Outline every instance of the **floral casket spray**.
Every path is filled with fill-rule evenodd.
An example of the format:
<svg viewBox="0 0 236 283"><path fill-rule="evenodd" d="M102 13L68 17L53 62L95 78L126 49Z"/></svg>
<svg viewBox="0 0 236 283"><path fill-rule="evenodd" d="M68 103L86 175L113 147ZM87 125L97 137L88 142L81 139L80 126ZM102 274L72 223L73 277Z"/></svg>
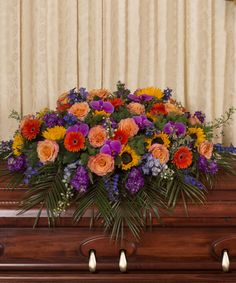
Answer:
<svg viewBox="0 0 236 283"><path fill-rule="evenodd" d="M10 116L19 120L19 126L11 141L1 141L0 152L1 160L6 160L7 168L1 168L1 178L8 180L8 188L14 188L24 183L29 187L20 205L21 213L36 207L39 211L35 220L36 225L44 208L47 213L49 224L55 224L55 220L70 206L74 209L74 220L79 221L89 207L95 207L94 219L101 219L105 229L117 240L124 237L125 227L138 239L148 216L160 218L160 210L172 210L180 198L186 210L188 201L199 203L204 202L208 188L211 188L217 172L221 169L233 174L234 172L230 162L235 159L236 147L226 147L212 142L214 129L219 129L231 119L235 109L231 108L220 118L212 122L205 123L205 116L200 110L192 114L172 98L172 90L167 87L164 91L153 87L139 89L132 93L122 83L118 82L116 91L112 93L105 89L95 89L88 91L84 88L70 90L59 97L56 110L45 109L40 112L21 117L14 111Z"/></svg>

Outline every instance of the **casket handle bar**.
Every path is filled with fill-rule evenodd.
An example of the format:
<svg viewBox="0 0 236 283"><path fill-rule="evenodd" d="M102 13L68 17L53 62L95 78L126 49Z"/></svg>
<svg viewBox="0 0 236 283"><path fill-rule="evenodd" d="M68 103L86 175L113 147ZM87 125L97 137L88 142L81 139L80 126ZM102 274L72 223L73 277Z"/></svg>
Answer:
<svg viewBox="0 0 236 283"><path fill-rule="evenodd" d="M119 265L120 272L122 272L122 273L127 271L127 260L125 250L121 250L120 252Z"/></svg>
<svg viewBox="0 0 236 283"><path fill-rule="evenodd" d="M229 272L230 263L228 251L227 250L223 250L222 253L222 270L225 272Z"/></svg>
<svg viewBox="0 0 236 283"><path fill-rule="evenodd" d="M95 250L90 250L89 255L89 261L88 265L89 267L89 271L92 273L96 271L96 264L97 266L96 259Z"/></svg>

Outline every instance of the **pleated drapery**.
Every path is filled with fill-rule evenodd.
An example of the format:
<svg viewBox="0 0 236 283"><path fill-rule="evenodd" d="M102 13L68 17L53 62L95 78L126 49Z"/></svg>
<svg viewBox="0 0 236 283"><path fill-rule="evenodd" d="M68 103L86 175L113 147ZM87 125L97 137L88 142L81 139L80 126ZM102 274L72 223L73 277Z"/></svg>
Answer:
<svg viewBox="0 0 236 283"><path fill-rule="evenodd" d="M114 89L117 81L122 80L132 91L138 87L155 86L162 88L169 87L173 89L175 97L188 107L189 111L200 110L205 112L209 120L219 117L230 106L236 106L236 6L234 2L221 0L0 0L0 64L1 68L0 83L0 139L8 139L16 128L16 121L8 119L9 110L14 109L23 114L27 114L38 111L46 106L54 109L56 100L59 94L76 86L83 86L89 89L103 87ZM236 145L236 115L231 125L225 132L224 140L227 144L231 141Z"/></svg>

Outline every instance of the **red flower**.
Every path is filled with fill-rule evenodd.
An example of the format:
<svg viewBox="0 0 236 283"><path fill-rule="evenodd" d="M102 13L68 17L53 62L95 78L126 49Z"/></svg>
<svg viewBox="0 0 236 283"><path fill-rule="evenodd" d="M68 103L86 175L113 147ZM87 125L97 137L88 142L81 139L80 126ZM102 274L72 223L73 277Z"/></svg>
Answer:
<svg viewBox="0 0 236 283"><path fill-rule="evenodd" d="M154 115L161 115L159 114L163 115L167 115L167 113L165 109L165 105L162 103L157 103L153 105L150 111L151 114Z"/></svg>
<svg viewBox="0 0 236 283"><path fill-rule="evenodd" d="M23 121L21 131L22 134L26 139L31 141L32 139L36 138L36 137L40 130L40 124L39 120L35 119L27 119Z"/></svg>
<svg viewBox="0 0 236 283"><path fill-rule="evenodd" d="M79 132L69 132L66 136L64 140L64 145L67 150L71 152L77 152L84 148L85 144L85 139L83 135Z"/></svg>
<svg viewBox="0 0 236 283"><path fill-rule="evenodd" d="M118 140L122 143L120 144L126 144L128 141L129 135L125 132L121 130L117 130L116 132L115 130L115 134L113 138L112 139L114 140Z"/></svg>
<svg viewBox="0 0 236 283"><path fill-rule="evenodd" d="M115 98L108 100L115 108L117 108L123 105L124 105L124 101L120 98Z"/></svg>
<svg viewBox="0 0 236 283"><path fill-rule="evenodd" d="M61 94L57 101L57 111L62 112L70 108L71 107L71 103L70 105L69 102L68 93L67 92L62 94Z"/></svg>
<svg viewBox="0 0 236 283"><path fill-rule="evenodd" d="M179 170L180 169L184 169L189 167L192 163L192 153L189 149L188 147L182 146L174 153L173 162Z"/></svg>

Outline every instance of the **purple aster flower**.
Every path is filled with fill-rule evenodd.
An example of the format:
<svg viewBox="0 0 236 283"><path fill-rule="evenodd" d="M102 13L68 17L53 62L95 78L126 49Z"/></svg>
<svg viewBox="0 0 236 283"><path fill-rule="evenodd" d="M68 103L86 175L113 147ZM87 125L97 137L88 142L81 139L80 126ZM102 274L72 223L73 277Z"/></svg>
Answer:
<svg viewBox="0 0 236 283"><path fill-rule="evenodd" d="M131 172L130 172L126 181L126 182L125 186L128 191L132 194L134 194L138 192L144 185L144 179L141 172L138 168L132 168Z"/></svg>
<svg viewBox="0 0 236 283"><path fill-rule="evenodd" d="M32 177L38 174L38 169L42 166L44 165L40 162L38 163L38 167L32 168L34 167L29 166L24 173L25 179L24 177L24 181L23 179L24 184L28 185L29 182Z"/></svg>
<svg viewBox="0 0 236 283"><path fill-rule="evenodd" d="M187 119L188 117L188 120L191 116L191 113L189 112L184 112L184 117L185 115Z"/></svg>
<svg viewBox="0 0 236 283"><path fill-rule="evenodd" d="M101 100L97 100L99 101L92 101L90 104L91 107L96 110L101 111L103 110L108 113L113 113L114 111L114 106L109 102L105 102Z"/></svg>
<svg viewBox="0 0 236 283"><path fill-rule="evenodd" d="M170 134L169 135L174 133L175 129L174 125L175 127L175 122L169 121L171 122L166 123L163 129L163 130L166 134Z"/></svg>
<svg viewBox="0 0 236 283"><path fill-rule="evenodd" d="M82 193L87 191L87 190L89 183L89 176L87 171L83 166L79 166L76 171L75 175L73 177L70 181L70 185L77 191Z"/></svg>
<svg viewBox="0 0 236 283"><path fill-rule="evenodd" d="M177 136L184 135L186 132L186 127L183 123L179 122L176 122L175 125L176 132Z"/></svg>
<svg viewBox="0 0 236 283"><path fill-rule="evenodd" d="M89 131L89 126L85 123L79 123L77 124L76 124L72 126L71 126L67 129L66 133L73 132L80 132L82 135L87 136Z"/></svg>
<svg viewBox="0 0 236 283"><path fill-rule="evenodd" d="M228 147L224 146L223 145L218 143L219 144L215 144L214 147L216 150L216 151L220 152L229 153L236 154L236 146L235 148L232 144Z"/></svg>
<svg viewBox="0 0 236 283"><path fill-rule="evenodd" d="M111 125L112 128L115 129L116 129L118 124L114 119L114 118L111 117L110 119Z"/></svg>
<svg viewBox="0 0 236 283"><path fill-rule="evenodd" d="M82 100L80 96L79 95L79 94L76 90L76 88L74 88L70 90L68 97L70 100L70 102L68 103L72 104L80 102Z"/></svg>
<svg viewBox="0 0 236 283"><path fill-rule="evenodd" d="M20 171L24 171L26 168L26 157L23 155L21 155L17 157L9 157L8 160L8 169L12 172Z"/></svg>
<svg viewBox="0 0 236 283"><path fill-rule="evenodd" d="M147 119L147 117L143 115L139 115L141 116L133 116L133 120L134 119L136 124L138 125L140 129L143 129L148 127L152 127L153 125L153 123Z"/></svg>
<svg viewBox="0 0 236 283"><path fill-rule="evenodd" d="M68 125L70 126L73 125L78 122L78 118L74 115L70 113L66 114L63 118L64 122Z"/></svg>
<svg viewBox="0 0 236 283"><path fill-rule="evenodd" d="M218 170L218 166L216 162L217 161L208 161L204 156L200 156L198 160L198 166L201 171L207 174L216 174Z"/></svg>
<svg viewBox="0 0 236 283"><path fill-rule="evenodd" d="M118 155L121 151L122 147L121 142L118 140L107 140L100 150L100 153L103 153L108 154L114 156Z"/></svg>
<svg viewBox="0 0 236 283"><path fill-rule="evenodd" d="M142 167L142 170L145 175L149 175L150 174L154 176L157 176L162 171L167 168L166 164L161 164L159 159L153 157L152 154L146 154L148 155L144 155L143 158L144 163Z"/></svg>
<svg viewBox="0 0 236 283"><path fill-rule="evenodd" d="M184 177L184 181L186 184L190 184L191 185L197 187L202 190L204 189L204 185L196 179L193 177L189 175L185 175Z"/></svg>
<svg viewBox="0 0 236 283"><path fill-rule="evenodd" d="M200 111L196 111L194 114L194 116L198 118L198 120L202 123L204 123L206 115L205 117L205 114Z"/></svg>
<svg viewBox="0 0 236 283"><path fill-rule="evenodd" d="M88 90L87 92L86 88L81 87L79 90L79 92L83 100L86 100L88 95Z"/></svg>
<svg viewBox="0 0 236 283"><path fill-rule="evenodd" d="M48 113L44 115L43 120L48 128L51 128L58 125L63 125L63 119L62 119L55 113Z"/></svg>
<svg viewBox="0 0 236 283"><path fill-rule="evenodd" d="M153 96L148 96L150 95L145 94L138 96L133 94L129 94L128 97L130 100L137 102L144 102L151 101L153 98Z"/></svg>
<svg viewBox="0 0 236 283"><path fill-rule="evenodd" d="M172 134L176 134L177 136L184 135L186 132L186 127L183 123L179 122L168 121L170 122L166 123L163 129L163 133L164 131L165 133L170 135Z"/></svg>
<svg viewBox="0 0 236 283"><path fill-rule="evenodd" d="M11 140L9 141L1 141L0 144L0 154L7 152L8 152L12 151L12 147L13 141Z"/></svg>
<svg viewBox="0 0 236 283"><path fill-rule="evenodd" d="M167 87L164 91L164 95L163 99L165 100L169 100L169 99L172 95L172 89L171 89Z"/></svg>
<svg viewBox="0 0 236 283"><path fill-rule="evenodd" d="M108 197L111 202L113 202L117 201L119 193L118 183L119 179L119 174L115 174L114 176L109 178L105 177L103 177L104 185L106 189L108 192Z"/></svg>
<svg viewBox="0 0 236 283"><path fill-rule="evenodd" d="M216 161L211 161L213 162L209 162L208 169L209 173L212 174L216 174L218 171L219 170L218 165Z"/></svg>

